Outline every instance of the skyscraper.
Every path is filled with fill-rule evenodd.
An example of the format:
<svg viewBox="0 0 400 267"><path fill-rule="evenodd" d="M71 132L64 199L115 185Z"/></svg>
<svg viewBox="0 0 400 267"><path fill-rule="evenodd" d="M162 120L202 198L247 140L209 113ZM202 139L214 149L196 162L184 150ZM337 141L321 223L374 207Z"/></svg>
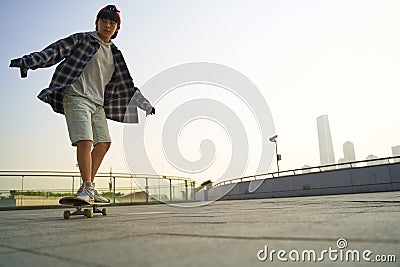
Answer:
<svg viewBox="0 0 400 267"><path fill-rule="evenodd" d="M330 129L328 117L327 115L323 115L317 118L317 123L318 135L319 143L320 161L321 165L326 165L335 164L335 159Z"/></svg>
<svg viewBox="0 0 400 267"><path fill-rule="evenodd" d="M343 148L344 158L345 162L352 162L356 160L355 154L354 147L353 143L349 141L347 141L343 144Z"/></svg>

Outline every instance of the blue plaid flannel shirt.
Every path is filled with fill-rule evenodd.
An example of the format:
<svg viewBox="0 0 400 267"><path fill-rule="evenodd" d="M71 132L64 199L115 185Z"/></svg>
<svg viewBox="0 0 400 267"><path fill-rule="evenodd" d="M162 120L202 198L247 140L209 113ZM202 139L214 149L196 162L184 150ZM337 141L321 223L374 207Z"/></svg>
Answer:
<svg viewBox="0 0 400 267"><path fill-rule="evenodd" d="M41 51L32 53L28 55L23 56L22 59L26 67L33 70L39 68L43 68L52 66L62 61L57 67L48 88L42 90L38 96L39 99L51 105L54 111L58 113L64 114L63 103L63 89L74 83L81 74L86 65L99 48L99 43L88 33L77 33L60 40L50 45ZM149 112L152 107L148 100L142 95L139 89L135 87L127 66L120 50L113 44L111 47L114 60L115 69L110 82L106 85L104 97L104 108L107 118L115 121L127 123L138 123L137 107Z"/></svg>

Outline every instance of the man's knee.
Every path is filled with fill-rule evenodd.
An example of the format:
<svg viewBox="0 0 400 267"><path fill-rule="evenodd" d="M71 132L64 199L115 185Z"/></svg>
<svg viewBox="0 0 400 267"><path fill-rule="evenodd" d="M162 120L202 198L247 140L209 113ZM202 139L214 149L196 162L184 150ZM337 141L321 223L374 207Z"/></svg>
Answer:
<svg viewBox="0 0 400 267"><path fill-rule="evenodd" d="M109 149L111 145L111 142L100 142L102 143L98 143L94 146L98 149L100 149L106 153Z"/></svg>
<svg viewBox="0 0 400 267"><path fill-rule="evenodd" d="M93 142L89 140L82 140L77 142L76 143L77 147L81 149L89 149L89 151L92 147Z"/></svg>

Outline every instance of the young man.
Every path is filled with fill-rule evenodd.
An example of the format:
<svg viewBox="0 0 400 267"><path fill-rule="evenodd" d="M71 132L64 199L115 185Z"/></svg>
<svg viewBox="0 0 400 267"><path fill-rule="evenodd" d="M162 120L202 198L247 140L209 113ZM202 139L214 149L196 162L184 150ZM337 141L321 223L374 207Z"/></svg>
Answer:
<svg viewBox="0 0 400 267"><path fill-rule="evenodd" d="M145 111L147 115L155 114L155 109L134 85L122 54L111 40L115 38L120 28L121 21L119 11L114 5L109 5L99 11L95 22L97 30L93 32L77 33L53 43L40 52L35 52L16 59L11 60L10 67L19 67L21 72L21 77L27 77L27 69L33 69L49 67L63 61L57 66L49 87L41 91L37 98L51 105L54 111L65 115L69 133L72 145L77 147L77 159L82 179L82 186L75 196L91 202L109 202L109 200L99 195L95 189L94 178L111 144L111 140L106 118L125 123L138 123L137 106Z"/></svg>

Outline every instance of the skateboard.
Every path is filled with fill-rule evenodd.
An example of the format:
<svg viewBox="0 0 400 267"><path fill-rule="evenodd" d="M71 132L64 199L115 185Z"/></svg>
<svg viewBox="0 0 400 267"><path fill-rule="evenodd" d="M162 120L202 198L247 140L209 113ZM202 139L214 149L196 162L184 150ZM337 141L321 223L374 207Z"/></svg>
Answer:
<svg viewBox="0 0 400 267"><path fill-rule="evenodd" d="M70 210L65 210L63 214L64 219L69 219L71 215L72 216L79 215L83 215L87 217L88 218L92 218L95 212L96 213L100 213L104 216L105 216L109 213L108 212L107 208L103 208L100 210L99 206L103 206L108 205L111 203L106 203L90 202L71 196L67 197L64 197L59 200L59 204L63 205L64 206L73 207L76 209L72 214Z"/></svg>

